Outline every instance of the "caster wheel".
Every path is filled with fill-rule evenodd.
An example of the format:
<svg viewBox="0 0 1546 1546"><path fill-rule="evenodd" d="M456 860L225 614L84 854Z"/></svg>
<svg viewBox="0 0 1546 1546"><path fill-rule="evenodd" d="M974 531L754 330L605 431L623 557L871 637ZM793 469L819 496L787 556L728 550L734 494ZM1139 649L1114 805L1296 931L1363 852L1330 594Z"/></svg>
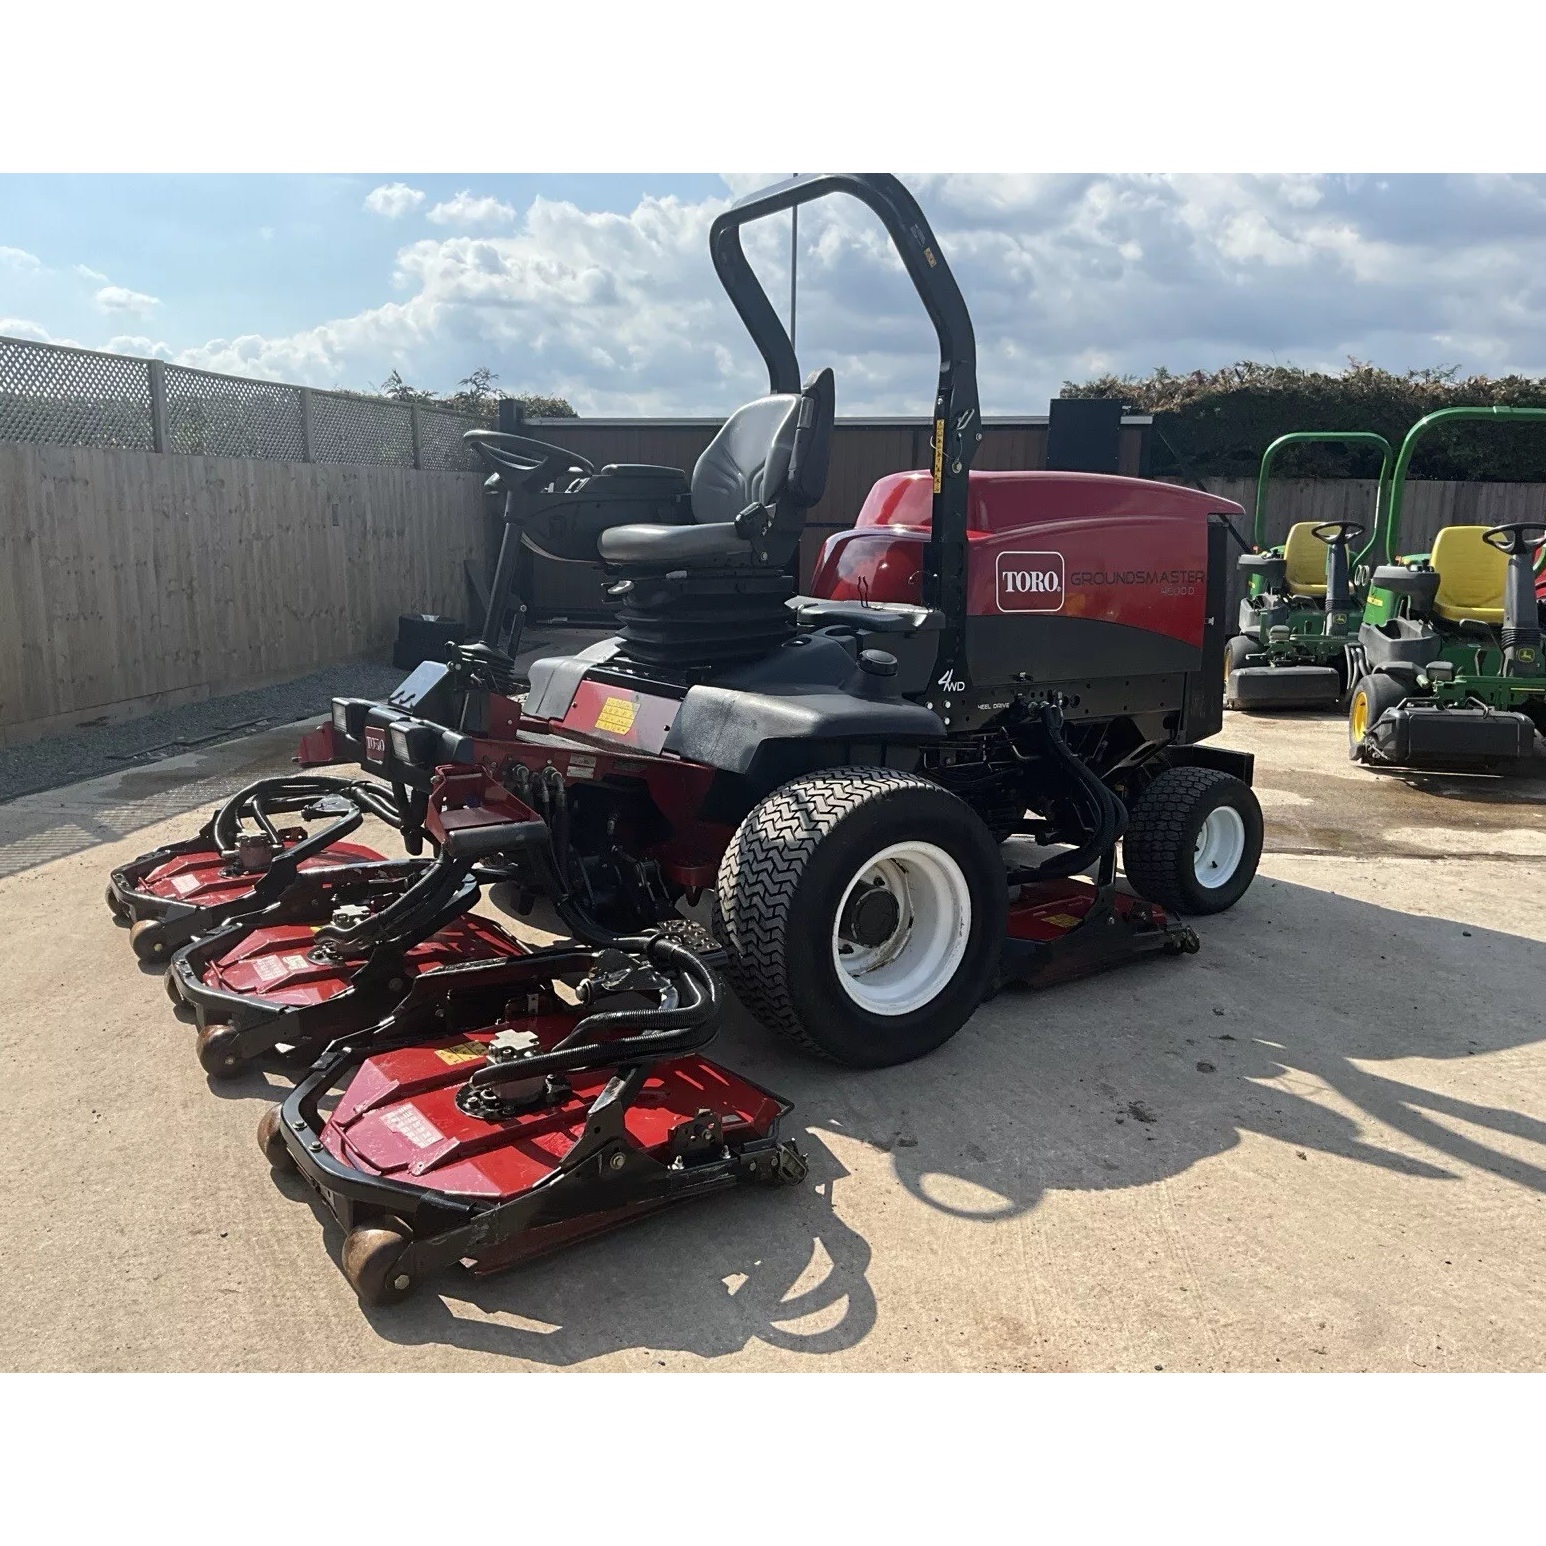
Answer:
<svg viewBox="0 0 1546 1546"><path fill-rule="evenodd" d="M205 1026L197 1036L196 1050L200 1064L210 1077L216 1079L231 1078L240 1073L246 1065L247 1060L238 1049L239 1034L231 1024L217 1022Z"/></svg>
<svg viewBox="0 0 1546 1546"><path fill-rule="evenodd" d="M265 1112L260 1120L257 1133L259 1146L274 1171L293 1172L298 1168L284 1137L281 1125L281 1108L276 1103Z"/></svg>
<svg viewBox="0 0 1546 1546"><path fill-rule="evenodd" d="M115 918L123 919L129 917L129 910L118 898L110 883L106 889L105 898L108 909Z"/></svg>
<svg viewBox="0 0 1546 1546"><path fill-rule="evenodd" d="M357 1226L346 1236L342 1252L342 1265L345 1276L363 1304L373 1306L393 1304L405 1299L413 1287L411 1274L399 1270L399 1264L411 1238L408 1226L394 1218L382 1218L369 1225Z"/></svg>
<svg viewBox="0 0 1546 1546"><path fill-rule="evenodd" d="M166 932L159 920L151 919L142 919L133 925L130 931L130 944L137 958L145 964L160 964L166 961L171 951Z"/></svg>

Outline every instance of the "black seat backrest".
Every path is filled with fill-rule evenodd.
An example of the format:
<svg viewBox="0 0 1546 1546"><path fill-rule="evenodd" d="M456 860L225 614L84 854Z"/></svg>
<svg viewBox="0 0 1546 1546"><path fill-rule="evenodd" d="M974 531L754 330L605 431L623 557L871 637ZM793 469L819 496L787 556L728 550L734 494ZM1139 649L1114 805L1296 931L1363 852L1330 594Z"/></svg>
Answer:
<svg viewBox="0 0 1546 1546"><path fill-rule="evenodd" d="M807 510L819 501L825 489L835 411L835 384L831 369L811 373L799 394L773 394L745 405L733 413L697 461L691 482L693 518L696 525L731 523L754 505L762 511L743 534L751 539L759 559L778 566L787 561L797 543Z"/></svg>

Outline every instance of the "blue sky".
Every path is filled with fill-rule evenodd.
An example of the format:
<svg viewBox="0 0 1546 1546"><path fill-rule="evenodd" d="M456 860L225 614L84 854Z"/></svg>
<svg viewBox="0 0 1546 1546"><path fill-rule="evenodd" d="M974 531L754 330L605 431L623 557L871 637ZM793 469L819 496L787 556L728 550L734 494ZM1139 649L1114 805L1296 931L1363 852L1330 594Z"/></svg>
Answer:
<svg viewBox="0 0 1546 1546"><path fill-rule="evenodd" d="M424 176L383 173L353 176L0 176L0 333L155 355L190 365L324 386L370 387L396 368L413 383L444 391L474 367L487 364L510 390L558 391L588 412L720 412L762 389L757 359L716 284L707 257L707 225L734 193L781 176ZM1187 176L1031 175L909 177L974 310L986 412L1042 412L1063 379L1107 370L1212 368L1245 357L1335 368L1351 354L1398 370L1444 363L1474 371L1546 374L1546 178L1502 176ZM801 363L837 368L840 412L923 412L932 391L931 334L872 217L859 207L830 200L801 217ZM787 218L761 228L748 247L776 297L787 294Z"/></svg>

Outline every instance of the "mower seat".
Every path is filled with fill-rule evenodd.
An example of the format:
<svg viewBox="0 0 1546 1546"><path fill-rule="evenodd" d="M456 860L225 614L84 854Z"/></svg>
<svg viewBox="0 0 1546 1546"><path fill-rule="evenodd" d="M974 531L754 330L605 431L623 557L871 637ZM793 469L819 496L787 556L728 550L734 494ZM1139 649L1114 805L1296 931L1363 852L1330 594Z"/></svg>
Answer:
<svg viewBox="0 0 1546 1546"><path fill-rule="evenodd" d="M1326 546L1313 535L1317 522L1299 522L1290 527L1284 547L1285 581L1289 595L1313 599L1324 599L1326 592Z"/></svg>
<svg viewBox="0 0 1546 1546"><path fill-rule="evenodd" d="M1482 540L1487 526L1448 526L1438 532L1430 557L1431 566L1440 576L1432 611L1447 621L1458 624L1469 620L1500 627L1504 620L1503 600L1508 561L1506 554Z"/></svg>
<svg viewBox="0 0 1546 1546"><path fill-rule="evenodd" d="M835 410L833 372L827 368L808 377L800 393L772 394L745 405L733 413L697 461L691 480L692 526L620 525L601 533L598 550L605 564L625 568L674 569L723 565L727 562L781 568L794 556L807 511L824 493Z"/></svg>

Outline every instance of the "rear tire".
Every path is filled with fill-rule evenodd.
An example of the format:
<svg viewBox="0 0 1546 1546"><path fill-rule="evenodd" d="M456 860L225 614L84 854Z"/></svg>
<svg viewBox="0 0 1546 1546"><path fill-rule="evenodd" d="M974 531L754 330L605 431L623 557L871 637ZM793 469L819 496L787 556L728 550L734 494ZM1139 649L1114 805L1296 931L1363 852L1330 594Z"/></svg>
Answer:
<svg viewBox="0 0 1546 1546"><path fill-rule="evenodd" d="M829 770L794 780L767 797L743 820L721 862L713 911L715 931L728 955L726 974L745 1007L766 1026L818 1054L852 1067L875 1068L909 1061L937 1048L962 1026L994 983L1007 919L1008 890L1003 862L987 826L962 800L927 779L880 768Z"/></svg>
<svg viewBox="0 0 1546 1546"><path fill-rule="evenodd" d="M1259 862L1264 837L1260 805L1248 784L1218 769L1186 766L1166 769L1151 782L1135 804L1123 842L1123 866L1128 879L1140 895L1175 912L1200 916L1220 912L1233 905L1251 884Z"/></svg>

